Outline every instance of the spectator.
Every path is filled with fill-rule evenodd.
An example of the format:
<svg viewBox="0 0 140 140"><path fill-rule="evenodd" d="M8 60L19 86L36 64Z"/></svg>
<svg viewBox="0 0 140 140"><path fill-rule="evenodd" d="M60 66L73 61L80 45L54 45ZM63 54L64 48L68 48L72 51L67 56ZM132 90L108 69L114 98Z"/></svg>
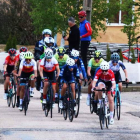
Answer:
<svg viewBox="0 0 140 140"><path fill-rule="evenodd" d="M81 46L81 54L83 62L85 66L86 71L87 69L87 51L90 44L92 31L90 24L86 19L86 13L85 11L82 11L78 12L79 22L80 20L80 26L79 28L80 32Z"/></svg>
<svg viewBox="0 0 140 140"><path fill-rule="evenodd" d="M70 27L69 37L64 37L64 40L67 40L69 43L69 49L72 50L72 49L79 50L80 37L80 33L79 29L75 23L75 19L72 17L71 16L68 20L68 24Z"/></svg>

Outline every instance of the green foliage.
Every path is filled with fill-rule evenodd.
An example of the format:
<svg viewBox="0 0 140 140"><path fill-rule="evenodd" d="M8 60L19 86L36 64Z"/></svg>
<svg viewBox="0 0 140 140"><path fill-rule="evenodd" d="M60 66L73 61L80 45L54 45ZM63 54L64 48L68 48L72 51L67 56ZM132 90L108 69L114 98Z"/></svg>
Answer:
<svg viewBox="0 0 140 140"><path fill-rule="evenodd" d="M10 34L6 44L5 50L7 53L10 48L14 48L17 49L16 44L17 46L17 40L15 36L14 37L10 36L12 35Z"/></svg>
<svg viewBox="0 0 140 140"><path fill-rule="evenodd" d="M132 55L131 58L132 56L131 63L135 63L136 62L135 53L134 55L134 50L131 46L131 51Z"/></svg>
<svg viewBox="0 0 140 140"><path fill-rule="evenodd" d="M106 61L110 61L111 56L111 52L108 44L107 43L107 47L106 56Z"/></svg>
<svg viewBox="0 0 140 140"><path fill-rule="evenodd" d="M123 60L122 49L120 49L120 55L119 53L120 57L120 59L123 63Z"/></svg>

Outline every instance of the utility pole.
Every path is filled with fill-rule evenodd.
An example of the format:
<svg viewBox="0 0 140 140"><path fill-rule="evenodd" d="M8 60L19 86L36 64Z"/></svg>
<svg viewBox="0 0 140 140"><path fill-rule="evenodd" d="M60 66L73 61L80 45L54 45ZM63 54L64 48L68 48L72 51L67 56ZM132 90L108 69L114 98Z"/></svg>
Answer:
<svg viewBox="0 0 140 140"><path fill-rule="evenodd" d="M83 0L83 10L86 11L87 15L87 18L86 18L91 24L91 19L92 5L92 0Z"/></svg>

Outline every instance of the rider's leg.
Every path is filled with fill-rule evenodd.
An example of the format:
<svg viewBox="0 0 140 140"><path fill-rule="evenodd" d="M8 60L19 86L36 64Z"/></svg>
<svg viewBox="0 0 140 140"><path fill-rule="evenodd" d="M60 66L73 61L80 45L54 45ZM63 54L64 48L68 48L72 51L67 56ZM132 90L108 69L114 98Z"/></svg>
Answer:
<svg viewBox="0 0 140 140"><path fill-rule="evenodd" d="M55 97L56 89L56 83L52 83L53 95L53 101L55 101Z"/></svg>
<svg viewBox="0 0 140 140"><path fill-rule="evenodd" d="M119 85L119 90L121 93L122 89L122 82L118 83Z"/></svg>
<svg viewBox="0 0 140 140"><path fill-rule="evenodd" d="M7 99L8 91L8 87L10 79L10 77L5 77L4 86L4 94L3 98L6 100Z"/></svg>
<svg viewBox="0 0 140 140"><path fill-rule="evenodd" d="M71 83L71 89L73 94L73 98L75 101L75 83Z"/></svg>
<svg viewBox="0 0 140 140"><path fill-rule="evenodd" d="M92 86L92 81L88 87L88 94L86 103L89 107L90 103L91 92Z"/></svg>
<svg viewBox="0 0 140 140"><path fill-rule="evenodd" d="M67 87L66 83L64 83L61 91L61 96L62 98L65 94Z"/></svg>

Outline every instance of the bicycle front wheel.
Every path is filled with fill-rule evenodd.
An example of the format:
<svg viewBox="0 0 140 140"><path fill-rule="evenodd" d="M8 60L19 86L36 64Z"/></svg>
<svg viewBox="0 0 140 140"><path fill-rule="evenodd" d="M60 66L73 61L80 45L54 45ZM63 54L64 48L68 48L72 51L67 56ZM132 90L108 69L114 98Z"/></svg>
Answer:
<svg viewBox="0 0 140 140"><path fill-rule="evenodd" d="M14 109L16 102L16 86L14 81L13 79L12 86L12 106Z"/></svg>
<svg viewBox="0 0 140 140"><path fill-rule="evenodd" d="M76 93L76 105L75 118L77 118L79 113L80 105L80 93L81 95L79 88L81 87L79 87Z"/></svg>
<svg viewBox="0 0 140 140"><path fill-rule="evenodd" d="M100 124L101 129L105 128L104 127L105 119L105 105L103 101L102 100L101 105L99 116Z"/></svg>
<svg viewBox="0 0 140 140"><path fill-rule="evenodd" d="M7 104L9 108L11 104L11 98L9 93L8 92L7 99Z"/></svg>
<svg viewBox="0 0 140 140"><path fill-rule="evenodd" d="M119 121L120 119L121 108L121 104L119 92L117 92L117 117Z"/></svg>

